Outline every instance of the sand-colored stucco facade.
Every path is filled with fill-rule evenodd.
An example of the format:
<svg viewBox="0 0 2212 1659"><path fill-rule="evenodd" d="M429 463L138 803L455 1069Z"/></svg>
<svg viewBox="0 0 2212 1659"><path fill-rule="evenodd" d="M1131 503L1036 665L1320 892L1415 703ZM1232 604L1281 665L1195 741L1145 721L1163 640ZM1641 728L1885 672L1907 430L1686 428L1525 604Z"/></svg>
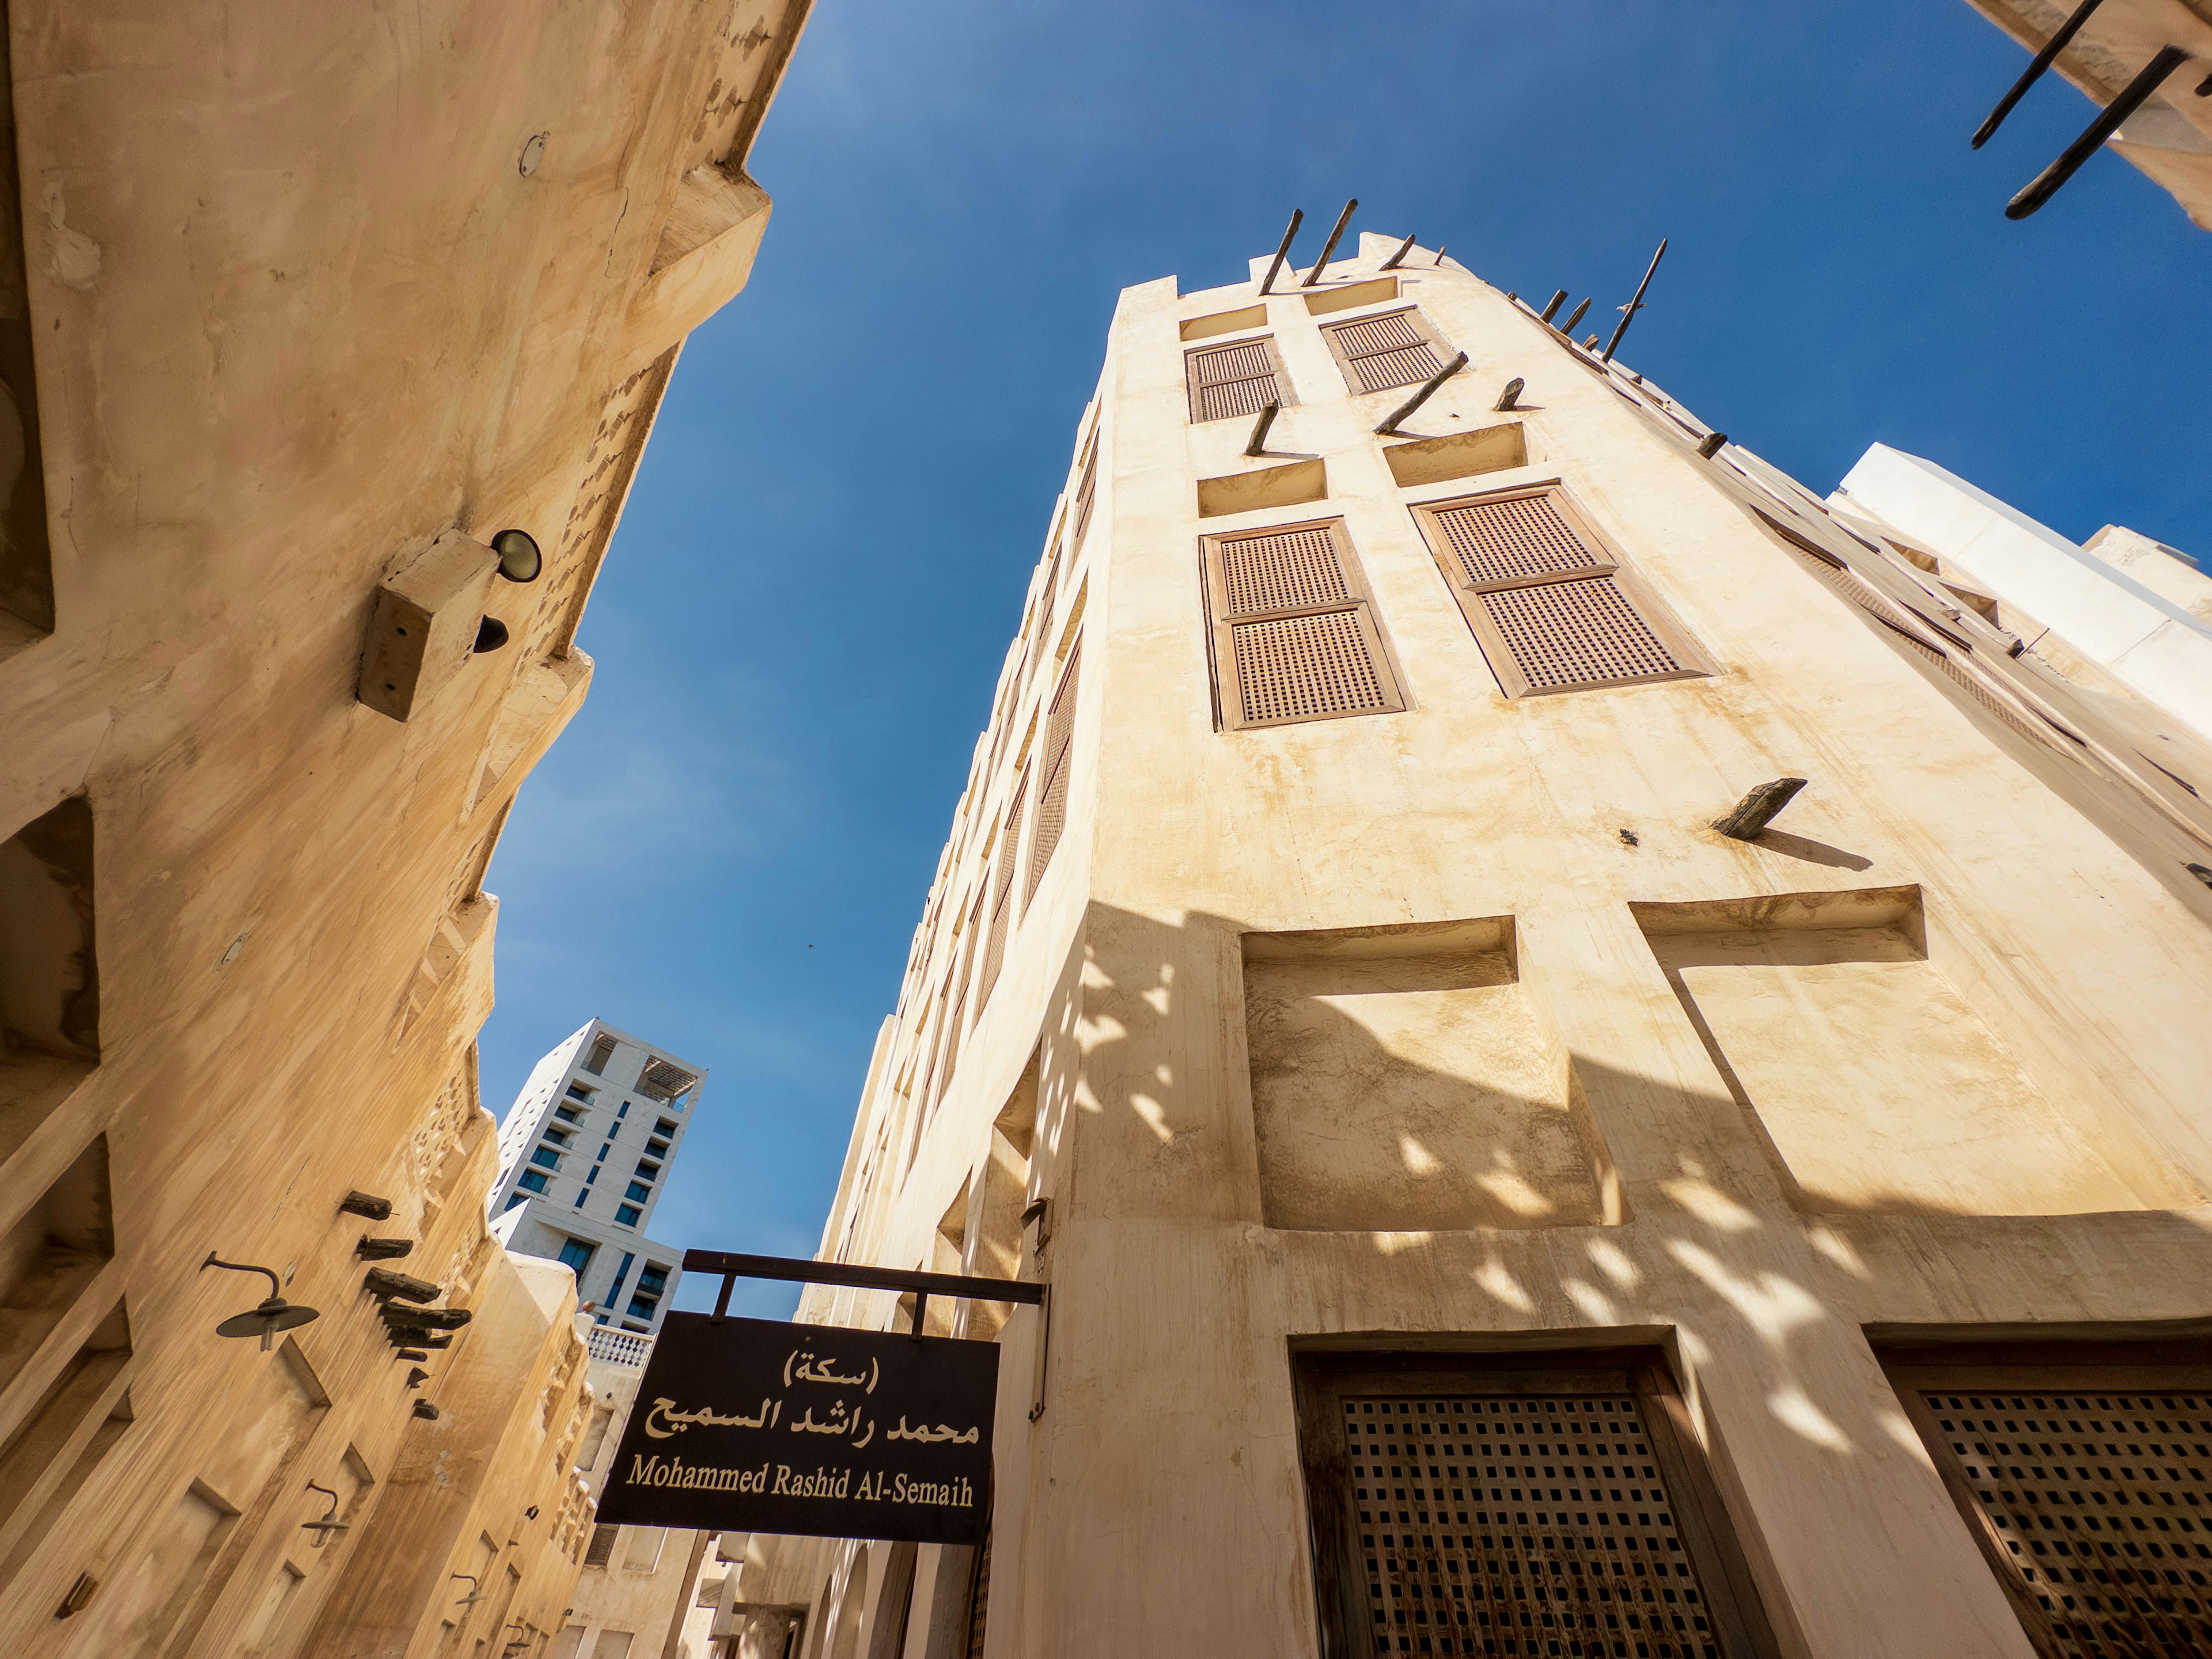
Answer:
<svg viewBox="0 0 2212 1659"><path fill-rule="evenodd" d="M521 781L584 696L592 667L574 632L685 335L744 284L769 200L743 165L806 15L805 0L619 8L462 3L435 10L182 3L125 9L17 0L7 7L9 107L0 113L0 1638L10 1652L511 1659L543 1655L567 1609L592 1506L573 1467L589 1407L572 1274L509 1255L489 1236L482 1210L498 1161L479 1096L474 1036L490 1007L496 903L482 878ZM266 1270L289 1303L319 1311L266 1349L216 1330L272 1291L255 1272L201 1271L209 1255ZM501 532L534 539L541 572Z"/></svg>
<svg viewBox="0 0 2212 1659"><path fill-rule="evenodd" d="M1932 555L1810 493L1448 258L1371 234L1309 286L1303 270L1188 294L1170 277L1125 290L1031 591L858 1113L823 1256L1047 1279L1050 1313L929 1304L934 1327L1003 1344L990 1560L914 1545L753 1537L726 1591L732 1654L793 1658L1634 1651L2023 1657L2031 1642L1916 1419L1910 1377L1935 1364L2111 1363L2197 1366L2211 1309L2211 823L2194 780L2141 752L2155 708L2081 686L1938 581ZM1676 1507L1700 1507L1702 1605L1467 1597L1519 1528L1460 1465L1373 1524L1364 1506L1314 1403L1363 1365L1454 1376L1561 1375L1631 1354L1647 1419L1673 1424ZM1618 636L1591 645L1537 549L1450 539L1520 513L1574 524ZM1375 430L1414 386L1358 390L1360 352L1409 336L1349 325L1413 312L1404 329L1471 361L1390 436ZM1542 652L1624 651L1644 664L1609 686L1545 690ZM1747 842L1711 827L1755 785L1809 781L1775 823ZM814 1290L802 1318L888 1325L888 1293ZM1256 377L1239 414L1206 380ZM1247 455L1261 401L1281 404L1259 455Z"/></svg>

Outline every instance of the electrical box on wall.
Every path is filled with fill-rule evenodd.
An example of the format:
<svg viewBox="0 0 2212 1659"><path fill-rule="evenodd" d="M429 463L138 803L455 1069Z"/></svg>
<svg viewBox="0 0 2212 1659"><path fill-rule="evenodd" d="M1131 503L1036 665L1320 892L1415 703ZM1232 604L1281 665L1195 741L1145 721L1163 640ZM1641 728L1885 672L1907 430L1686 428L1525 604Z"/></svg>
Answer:
<svg viewBox="0 0 2212 1659"><path fill-rule="evenodd" d="M498 568L499 556L491 548L457 531L450 531L380 586L357 688L359 701L401 722L458 672L472 651L484 613L489 586Z"/></svg>

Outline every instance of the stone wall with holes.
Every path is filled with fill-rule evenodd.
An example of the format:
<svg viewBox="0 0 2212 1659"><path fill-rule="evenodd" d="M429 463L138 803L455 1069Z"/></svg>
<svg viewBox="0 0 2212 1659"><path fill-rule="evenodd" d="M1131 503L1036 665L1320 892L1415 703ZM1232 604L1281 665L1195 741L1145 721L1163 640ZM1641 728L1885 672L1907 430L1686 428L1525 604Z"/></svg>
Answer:
<svg viewBox="0 0 2212 1659"><path fill-rule="evenodd" d="M1693 412L1437 252L1369 234L1310 289L1304 270L1190 293L1170 278L1127 289L968 782L861 1098L823 1253L902 1269L946 1265L1049 1280L1051 1315L951 1322L1003 1346L991 1560L861 1541L754 1541L726 1593L748 1642L801 1618L801 1659L825 1652L1285 1655L1339 1650L1323 1639L1326 1507L1381 1471L1311 1413L1302 1367L1366 1358L1484 1373L1486 1414L1550 1364L1553 1392L1672 1438L1679 1467L1634 1489L1662 1552L1729 1545L1657 1606L1744 1618L1677 1652L2027 1654L2048 1557L2011 1553L1936 1458L1906 1364L2159 1376L2182 1424L2212 1410L2212 764L2184 744L2142 752L2157 715L2039 656L1931 574L1934 564L1722 441ZM1459 1451L1372 1550L1376 1612L1431 1620L1354 1632L1346 1653L1553 1652L1451 1622L1488 1553L1583 1584L1626 1562L1610 1503L1584 1539L1595 1470L1502 1553ZM2197 1641L2212 1566L2212 1466L2168 1444L2136 1483L2125 1544ZM1067 775L1043 872L981 948L1009 836L1027 875L1060 663L1079 660ZM1237 415L1206 419L1190 354L1265 333ZM1308 459L1325 464L1326 496L1271 504L1207 484ZM1712 828L1754 785L1809 779L1782 816L1747 842ZM817 1289L803 1317L886 1326L890 1293ZM1421 319L1355 360L1320 328L1413 307ZM1407 1413L1482 1392L1466 1382L1351 1393ZM1435 363L1471 359L1392 434L1376 431ZM1566 1625L1564 1597L1538 1642L1601 1640ZM1215 548L1267 532L1267 545L1233 566ZM1061 653L1079 593L1082 648Z"/></svg>
<svg viewBox="0 0 2212 1659"><path fill-rule="evenodd" d="M513 1262L491 1242L482 1200L495 1161L474 1033L492 1003L497 902L483 890L510 802L532 767L581 703L591 659L574 646L577 628L679 349L690 330L743 287L769 211L744 164L808 0L519 9L471 0L443 9L434 29L368 14L251 19L200 1L101 18L65 6L13 4L10 76L0 76L0 377L24 441L0 471L0 1639L24 1652L283 1655L535 1652L557 1626L590 1533L590 1500L574 1479L584 1385L565 1270ZM216 1327L251 1312L272 1289L258 1272L198 1271L209 1255L266 1270L287 1305L317 1316L273 1332L267 1349ZM489 543L519 530L541 553L533 581L490 575ZM366 647L410 665L356 695ZM452 1574L472 1575L483 1594L462 1605Z"/></svg>

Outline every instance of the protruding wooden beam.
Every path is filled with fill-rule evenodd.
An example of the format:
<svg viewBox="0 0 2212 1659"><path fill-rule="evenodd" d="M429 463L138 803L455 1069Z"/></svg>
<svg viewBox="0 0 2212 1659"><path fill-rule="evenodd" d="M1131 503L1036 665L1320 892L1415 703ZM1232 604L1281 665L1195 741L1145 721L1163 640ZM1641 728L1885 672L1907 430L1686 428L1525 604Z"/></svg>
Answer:
<svg viewBox="0 0 2212 1659"><path fill-rule="evenodd" d="M1259 413L1249 441L1243 453L1247 457L1257 457L1263 454L1266 439L1280 407L1279 402L1269 401Z"/></svg>
<svg viewBox="0 0 2212 1659"><path fill-rule="evenodd" d="M1668 242L1663 237L1648 269L1629 303L1620 308L1624 315L1603 351L1601 360L1609 363L1619 344L1626 333L1635 314L1644 307L1643 296L1667 249Z"/></svg>
<svg viewBox="0 0 2212 1659"><path fill-rule="evenodd" d="M1785 777L1763 784L1751 790L1728 815L1715 822L1712 827L1723 835L1742 842L1752 842L1808 783L1806 778Z"/></svg>
<svg viewBox="0 0 2212 1659"><path fill-rule="evenodd" d="M1258 290L1262 296L1270 291L1273 282L1279 272L1286 258L1289 250L1303 221L1303 210L1294 210L1285 234L1267 272Z"/></svg>
<svg viewBox="0 0 2212 1659"><path fill-rule="evenodd" d="M2185 48L2170 45L2164 47L2056 161L2012 199L2004 211L2008 219L2021 220L2037 211L2120 126L2149 98L2160 83L2191 55Z"/></svg>
<svg viewBox="0 0 2212 1659"><path fill-rule="evenodd" d="M1556 291L1540 313L1540 319L1549 325L1568 296L1568 290L1562 289Z"/></svg>
<svg viewBox="0 0 2212 1659"><path fill-rule="evenodd" d="M1300 286L1310 287L1320 280L1336 246L1358 204L1358 198L1349 198L1325 243L1319 257Z"/></svg>
<svg viewBox="0 0 2212 1659"><path fill-rule="evenodd" d="M1466 366L1468 361L1468 354L1462 350L1455 356L1452 362L1441 369L1407 401L1374 429L1378 434L1389 435L1395 433L1402 421L1409 417L1438 390L1447 380Z"/></svg>
<svg viewBox="0 0 2212 1659"><path fill-rule="evenodd" d="M1970 148L1978 150L1994 133L2027 91L2044 75L2102 0L2083 0L2033 58L2030 64L1978 129L1970 141Z"/></svg>
<svg viewBox="0 0 2212 1659"><path fill-rule="evenodd" d="M1587 296L1572 310L1560 331L1570 337L1589 307L1590 300Z"/></svg>
<svg viewBox="0 0 2212 1659"><path fill-rule="evenodd" d="M1496 412L1510 411L1517 407L1517 399L1525 388L1525 380L1516 376L1507 383L1492 409Z"/></svg>
<svg viewBox="0 0 2212 1659"><path fill-rule="evenodd" d="M1414 245L1415 235L1409 234L1401 245L1378 269L1382 270L1389 270L1397 268Z"/></svg>

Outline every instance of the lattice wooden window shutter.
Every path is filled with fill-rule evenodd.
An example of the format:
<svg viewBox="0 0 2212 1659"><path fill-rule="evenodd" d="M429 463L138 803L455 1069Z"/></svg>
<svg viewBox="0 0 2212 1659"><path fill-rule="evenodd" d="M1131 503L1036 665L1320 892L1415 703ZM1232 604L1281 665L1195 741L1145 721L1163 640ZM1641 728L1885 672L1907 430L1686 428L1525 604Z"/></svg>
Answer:
<svg viewBox="0 0 2212 1659"><path fill-rule="evenodd" d="M1644 1655L1646 1659L1743 1659L1772 1652L1771 1637L1691 1440L1679 1430L1680 1401L1655 1381L1655 1364L1572 1370L1566 1358L1507 1370L1440 1359L1369 1370L1349 1359L1301 1367L1300 1426L1326 1651L1344 1655Z"/></svg>
<svg viewBox="0 0 2212 1659"><path fill-rule="evenodd" d="M1190 352L1185 357L1192 421L1198 422L1255 414L1270 402L1288 404L1288 377L1283 372L1271 337Z"/></svg>
<svg viewBox="0 0 2212 1659"><path fill-rule="evenodd" d="M1368 392L1426 381L1452 359L1441 337L1416 310L1408 310L1321 326L1322 333L1354 393Z"/></svg>
<svg viewBox="0 0 2212 1659"><path fill-rule="evenodd" d="M1349 715L1401 711L1406 707L1342 520L1328 520L1242 535L1206 538L1202 543L1217 718L1226 729L1240 729Z"/></svg>
<svg viewBox="0 0 2212 1659"><path fill-rule="evenodd" d="M1079 636L1069 651L1066 665L1048 713L1041 767L1041 783L1023 902L1025 912L1064 830L1070 781L1073 726L1081 648Z"/></svg>
<svg viewBox="0 0 2212 1659"><path fill-rule="evenodd" d="M1095 431L1087 447L1077 492L1074 524L1072 538L1075 546L1079 549L1091 516L1095 501L1097 470L1098 441Z"/></svg>
<svg viewBox="0 0 2212 1659"><path fill-rule="evenodd" d="M2051 1659L2131 1659L2139 1655L2212 1655L2212 1508L2203 1498L2212 1472L2212 1368L2007 1367L1911 1369L1893 1374L1908 1412L2038 1653Z"/></svg>
<svg viewBox="0 0 2212 1659"><path fill-rule="evenodd" d="M1510 696L1687 678L1711 672L1711 665L1561 490L1549 486L1417 507L1417 520L1503 690Z"/></svg>
<svg viewBox="0 0 2212 1659"><path fill-rule="evenodd" d="M1026 771L1017 783L1004 817L998 848L988 939L985 948L978 998L978 1018L988 1001L1001 969L1012 915L1011 900L1020 826L1030 781Z"/></svg>

